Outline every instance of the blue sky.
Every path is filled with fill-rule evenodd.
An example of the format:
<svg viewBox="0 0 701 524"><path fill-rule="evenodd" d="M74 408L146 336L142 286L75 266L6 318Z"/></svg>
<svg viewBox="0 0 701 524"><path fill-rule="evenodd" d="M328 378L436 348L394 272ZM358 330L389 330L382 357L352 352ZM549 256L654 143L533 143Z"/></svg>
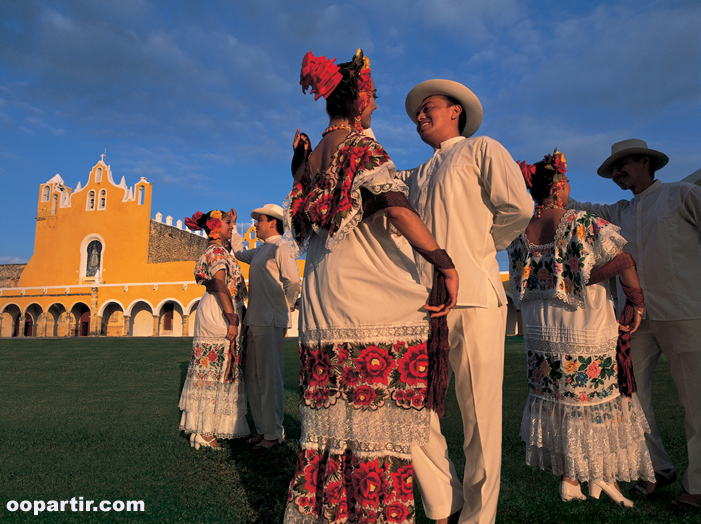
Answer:
<svg viewBox="0 0 701 524"><path fill-rule="evenodd" d="M478 133L500 140L517 160L537 161L556 147L566 154L575 199L610 202L631 196L594 174L615 141L638 137L670 157L670 163L657 176L663 181L678 181L701 167L701 3L697 0L532 1L514 0L405 0L348 2L260 0L253 1L103 0L46 1L4 0L0 4L0 216L0 263L25 263L32 255L39 186L58 173L71 188L87 182L89 171L104 151L116 182L124 176L131 187L144 175L154 185L152 212L182 218L199 210L235 207L243 218L263 203L283 201L291 185L289 165L293 132L299 126L317 142L327 122L323 102L302 94L298 81L302 56L308 51L346 62L360 46L369 57L379 97L372 128L399 168L416 167L433 153L421 140L404 110L404 97L416 83L433 77L461 81L476 93L484 106L484 121Z"/></svg>

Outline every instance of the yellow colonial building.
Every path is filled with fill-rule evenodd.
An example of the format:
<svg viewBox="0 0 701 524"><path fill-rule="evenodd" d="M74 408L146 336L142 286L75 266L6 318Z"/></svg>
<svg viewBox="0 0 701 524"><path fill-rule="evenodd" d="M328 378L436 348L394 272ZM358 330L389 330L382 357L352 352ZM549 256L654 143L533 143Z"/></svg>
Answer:
<svg viewBox="0 0 701 524"><path fill-rule="evenodd" d="M180 219L174 225L171 216L163 221L160 212L151 220L152 185L143 177L132 187L127 186L123 176L119 184L115 184L110 167L102 159L91 169L87 185L70 189L58 174L39 187L34 254L28 263L0 266L0 337L125 336L189 336L193 334L195 313L204 288L195 284L193 273L195 262L206 248L207 240L204 236L185 230ZM243 236L253 248L257 241L252 226ZM242 272L247 277L248 267L242 263Z"/></svg>

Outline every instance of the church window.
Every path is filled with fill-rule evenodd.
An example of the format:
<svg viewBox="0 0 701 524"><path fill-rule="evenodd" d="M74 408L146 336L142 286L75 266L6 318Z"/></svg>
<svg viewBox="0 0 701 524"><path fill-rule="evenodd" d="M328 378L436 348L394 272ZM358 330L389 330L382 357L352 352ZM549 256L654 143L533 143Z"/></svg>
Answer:
<svg viewBox="0 0 701 524"><path fill-rule="evenodd" d="M99 198L98 209L102 210L106 208L106 190L102 189L99 194Z"/></svg>
<svg viewBox="0 0 701 524"><path fill-rule="evenodd" d="M42 196L41 201L43 202L47 202L49 201L50 191L50 187L47 185L45 185L42 190Z"/></svg>
<svg viewBox="0 0 701 524"><path fill-rule="evenodd" d="M86 210L90 211L95 209L95 192L92 190L90 190L87 195Z"/></svg>
<svg viewBox="0 0 701 524"><path fill-rule="evenodd" d="M97 240L93 240L88 244L87 249L87 258L85 276L88 277L94 277L100 268L101 260L102 243Z"/></svg>
<svg viewBox="0 0 701 524"><path fill-rule="evenodd" d="M100 183L101 182L102 174L102 168L100 167L98 167L95 174L95 181L96 183Z"/></svg>
<svg viewBox="0 0 701 524"><path fill-rule="evenodd" d="M137 196L138 205L143 205L144 201L144 196L145 190L144 186L139 186L139 187L137 191L138 198Z"/></svg>
<svg viewBox="0 0 701 524"><path fill-rule="evenodd" d="M51 214L54 215L55 215L58 207L58 195L56 194L53 195L52 203Z"/></svg>

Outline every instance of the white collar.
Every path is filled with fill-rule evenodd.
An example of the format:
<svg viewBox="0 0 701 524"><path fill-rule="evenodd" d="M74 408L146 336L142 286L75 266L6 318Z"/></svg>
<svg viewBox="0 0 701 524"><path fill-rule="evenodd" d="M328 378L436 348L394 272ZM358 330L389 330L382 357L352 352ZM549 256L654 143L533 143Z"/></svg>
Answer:
<svg viewBox="0 0 701 524"><path fill-rule="evenodd" d="M441 151L445 151L458 142L467 139L463 136L458 136L449 139L441 143L438 148L435 149L436 152Z"/></svg>

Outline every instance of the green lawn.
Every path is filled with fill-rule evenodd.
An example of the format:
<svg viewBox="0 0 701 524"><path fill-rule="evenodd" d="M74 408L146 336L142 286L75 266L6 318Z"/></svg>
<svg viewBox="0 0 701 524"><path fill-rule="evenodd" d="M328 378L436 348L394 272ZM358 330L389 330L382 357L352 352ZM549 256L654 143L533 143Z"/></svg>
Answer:
<svg viewBox="0 0 701 524"><path fill-rule="evenodd" d="M294 469L300 424L297 408L299 367L295 339L286 342L286 430L289 438L285 446L266 452L251 452L245 444L235 440L228 452L193 451L178 429L179 415L177 404L189 358L191 339L143 338L76 338L68 339L1 339L0 344L0 518L1 522L39 522L278 523L282 520L288 483ZM629 510L615 506L608 498L563 504L558 500L556 477L524 465L524 448L518 436L523 405L527 394L522 338L507 338L504 398L504 449L502 485L497 522L608 523L699 522L700 515L673 512L670 502L681 490L681 482ZM655 381L656 410L667 448L681 473L687 468L682 412L665 360L661 361ZM7 511L7 501L67 500L73 497L97 501L144 500L145 512L41 512ZM452 390L443 426L458 472L464 467L460 418ZM427 522L419 507L417 523Z"/></svg>

